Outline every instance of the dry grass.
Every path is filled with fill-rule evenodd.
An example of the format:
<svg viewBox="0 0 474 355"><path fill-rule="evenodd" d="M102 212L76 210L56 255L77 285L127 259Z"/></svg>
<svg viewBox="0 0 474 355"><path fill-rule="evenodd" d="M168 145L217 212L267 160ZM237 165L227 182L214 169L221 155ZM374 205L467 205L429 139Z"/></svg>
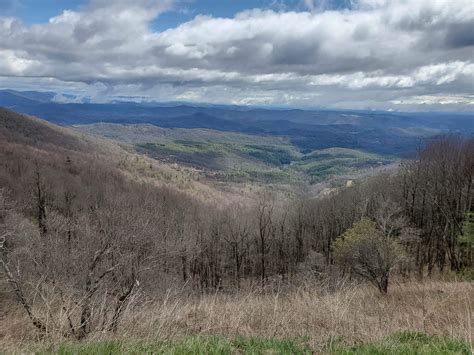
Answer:
<svg viewBox="0 0 474 355"><path fill-rule="evenodd" d="M197 335L217 335L227 337L296 338L307 337L309 345L317 351L328 345L328 341L342 337L353 344L375 340L399 330L414 330L436 335L446 335L466 339L473 346L472 309L474 297L474 284L465 282L430 282L422 283L411 282L392 285L389 295L384 298L369 286L340 285L336 291L330 291L325 287L303 287L290 292L249 292L232 295L219 293L198 297L185 297L179 294L169 295L160 301L134 300L124 314L117 337L121 339L170 340ZM1 341L5 349L19 349L32 342L32 329L25 325L27 321L20 310L12 310L5 315L0 327ZM107 338L105 334L98 333L91 336L94 340ZM47 342L60 342L61 337L53 337Z"/></svg>

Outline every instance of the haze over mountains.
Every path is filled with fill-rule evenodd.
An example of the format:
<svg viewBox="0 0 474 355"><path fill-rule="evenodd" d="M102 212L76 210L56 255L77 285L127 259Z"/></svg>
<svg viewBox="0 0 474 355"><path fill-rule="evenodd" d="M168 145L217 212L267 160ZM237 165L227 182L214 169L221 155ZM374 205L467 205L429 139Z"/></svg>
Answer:
<svg viewBox="0 0 474 355"><path fill-rule="evenodd" d="M178 105L153 103L116 102L104 104L86 103L63 103L55 101L57 94L31 91L21 92L10 90L0 90L0 105L19 112L37 116L61 125L77 125L92 124L101 122L127 124L151 124L167 128L202 128L255 135L268 135L286 137L301 151L307 153L313 150L336 147L360 149L375 153L394 155L410 154L420 143L420 139L444 133L457 133L468 134L474 131L473 119L474 115L469 113L407 113L356 111L268 109L233 106L203 106L182 104Z"/></svg>
<svg viewBox="0 0 474 355"><path fill-rule="evenodd" d="M299 184L328 182L337 176L347 179L412 156L431 137L448 134L469 135L474 131L472 114L416 113L287 109L238 106L193 105L184 103L142 103L122 101L107 103L76 102L77 97L48 92L0 90L0 105L13 110L42 118L59 125L70 126L83 133L108 138L128 146L135 151L161 161L172 162L202 170L206 175L224 182L230 181Z"/></svg>

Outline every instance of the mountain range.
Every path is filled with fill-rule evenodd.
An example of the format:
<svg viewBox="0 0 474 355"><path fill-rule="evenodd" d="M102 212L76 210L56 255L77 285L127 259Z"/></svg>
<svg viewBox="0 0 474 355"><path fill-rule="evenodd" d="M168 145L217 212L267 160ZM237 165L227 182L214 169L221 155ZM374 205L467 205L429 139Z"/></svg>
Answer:
<svg viewBox="0 0 474 355"><path fill-rule="evenodd" d="M359 111L304 110L294 109L267 109L248 107L197 105L176 105L152 103L118 102L97 104L88 102L82 103L64 103L55 101L56 93L28 91L0 90L0 105L18 112L34 115L59 125L82 125L102 122L126 124L150 124L166 128L200 128L262 136L273 136L286 137L300 150L305 153L315 150L337 147L342 148L359 149L378 154L401 156L412 153L426 137L447 133L470 134L474 131L474 115L467 113L460 114L416 112L411 113Z"/></svg>

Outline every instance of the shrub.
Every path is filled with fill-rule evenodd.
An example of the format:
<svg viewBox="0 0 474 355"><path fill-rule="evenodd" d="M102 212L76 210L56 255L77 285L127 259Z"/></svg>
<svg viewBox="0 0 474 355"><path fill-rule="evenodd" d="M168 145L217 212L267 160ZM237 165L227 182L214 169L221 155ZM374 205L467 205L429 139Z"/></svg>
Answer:
<svg viewBox="0 0 474 355"><path fill-rule="evenodd" d="M367 218L363 218L351 228L335 240L333 248L335 260L343 266L348 267L357 274L373 283L382 294L386 294L388 289L389 276L394 267L398 265L405 257L404 251L400 243L392 237L388 237L378 230L375 223Z"/></svg>

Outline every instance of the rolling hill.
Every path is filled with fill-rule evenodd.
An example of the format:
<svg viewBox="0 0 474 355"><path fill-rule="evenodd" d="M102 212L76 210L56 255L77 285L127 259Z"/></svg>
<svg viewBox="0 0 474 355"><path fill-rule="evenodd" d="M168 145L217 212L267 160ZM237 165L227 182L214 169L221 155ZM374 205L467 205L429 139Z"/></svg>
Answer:
<svg viewBox="0 0 474 355"><path fill-rule="evenodd" d="M472 134L474 127L472 114L421 113L403 113L360 111L348 111L277 109L264 109L249 107L221 106L200 106L177 104L118 102L105 104L83 103L63 103L55 102L53 93L20 92L4 89L0 94L0 105L24 113L31 114L61 125L92 124L101 122L127 124L150 124L166 128L206 128L220 131L241 133L262 136L275 136L287 138L294 145L305 154L313 150L337 147L362 150L378 154L402 156L412 154L424 138L445 133Z"/></svg>
<svg viewBox="0 0 474 355"><path fill-rule="evenodd" d="M173 162L204 170L208 176L221 181L249 181L271 183L293 183L297 182L318 183L339 176L358 173L365 170L375 168L396 161L395 157L383 156L354 149L340 148L330 148L319 150L312 150L305 154L287 138L279 136L261 136L205 129L164 128L146 124L121 124L101 123L89 125L76 125L72 127L83 133L100 136L133 146L137 151L159 160Z"/></svg>
<svg viewBox="0 0 474 355"><path fill-rule="evenodd" d="M427 138L445 134L471 135L474 130L474 115L464 114L395 113L391 112L267 109L251 107L119 102L105 104L56 102L56 94L49 92L21 92L10 90L0 90L0 105L40 117L56 124L73 127L77 131L90 135L110 139L123 145L135 153L144 154L158 161L196 169L212 180L288 184L311 184L325 182L343 176L364 173L414 154Z"/></svg>

